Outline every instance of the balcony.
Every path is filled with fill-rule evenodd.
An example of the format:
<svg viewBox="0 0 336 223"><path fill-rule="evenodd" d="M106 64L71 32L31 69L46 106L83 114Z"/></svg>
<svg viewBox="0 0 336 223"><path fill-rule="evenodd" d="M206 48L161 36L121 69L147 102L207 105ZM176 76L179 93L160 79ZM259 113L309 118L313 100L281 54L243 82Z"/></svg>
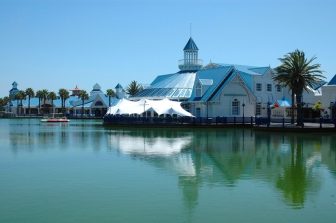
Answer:
<svg viewBox="0 0 336 223"><path fill-rule="evenodd" d="M201 59L182 59L178 61L180 71L196 71L201 69L203 65L202 66L203 62Z"/></svg>

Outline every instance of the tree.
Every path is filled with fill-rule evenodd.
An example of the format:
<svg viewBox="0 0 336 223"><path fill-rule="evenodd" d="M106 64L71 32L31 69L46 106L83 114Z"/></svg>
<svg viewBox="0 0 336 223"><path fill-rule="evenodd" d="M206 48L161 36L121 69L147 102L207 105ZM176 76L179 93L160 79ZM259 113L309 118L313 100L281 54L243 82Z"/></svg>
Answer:
<svg viewBox="0 0 336 223"><path fill-rule="evenodd" d="M48 93L48 90L44 89L41 91L41 97L43 100L43 104L44 108L42 108L44 111L45 113L46 109L45 106L49 91Z"/></svg>
<svg viewBox="0 0 336 223"><path fill-rule="evenodd" d="M276 75L273 79L283 85L289 87L292 93L292 114L294 114L294 95L296 96L297 110L297 125L303 125L302 108L302 98L303 90L308 91L308 87L313 88L313 86L317 84L322 81L325 77L322 75L322 71L320 69L320 64L312 64L317 57L312 57L311 59L307 59L304 52L299 50L294 50L296 51L286 54L283 58L279 58L281 65L275 68ZM292 115L293 124L294 122L294 116Z"/></svg>
<svg viewBox="0 0 336 223"><path fill-rule="evenodd" d="M20 91L16 93L15 98L17 101L17 114L19 114L19 110L21 114L22 113L20 108L20 111L19 108L20 106L22 109L22 100L26 98L26 95L24 91ZM19 102L20 100L20 104Z"/></svg>
<svg viewBox="0 0 336 223"><path fill-rule="evenodd" d="M39 103L38 107L39 105L39 111L40 113L41 105L41 100L43 97L43 95L42 90L38 90L36 93L36 97L38 97Z"/></svg>
<svg viewBox="0 0 336 223"><path fill-rule="evenodd" d="M107 94L106 92L107 96L109 97L109 106L111 106L111 97L115 97L116 95L114 91L112 90L114 89L107 89L107 92L106 90Z"/></svg>
<svg viewBox="0 0 336 223"><path fill-rule="evenodd" d="M0 98L0 109L3 110L4 110L4 107L8 104L9 100L9 97L5 96L4 98Z"/></svg>
<svg viewBox="0 0 336 223"><path fill-rule="evenodd" d="M127 88L126 92L131 96L135 96L138 92L142 91L143 89L142 85L138 84L135 80L131 82Z"/></svg>
<svg viewBox="0 0 336 223"><path fill-rule="evenodd" d="M27 88L25 92L25 93L28 98L28 112L29 116L31 112L30 109L30 103L31 97L32 99L35 95L35 94L32 88Z"/></svg>
<svg viewBox="0 0 336 223"><path fill-rule="evenodd" d="M57 99L56 93L54 92L49 92L49 93L47 97L51 102L52 108L54 108L54 106L53 101Z"/></svg>
<svg viewBox="0 0 336 223"><path fill-rule="evenodd" d="M81 90L79 93L79 96L82 101L82 114L81 114L83 118L84 110L84 104L85 100L88 100L89 98L88 94L85 90Z"/></svg>
<svg viewBox="0 0 336 223"><path fill-rule="evenodd" d="M61 99L61 104L63 112L65 111L65 102L67 98L68 100L69 96L69 91L65 90L67 89L62 88L58 90L60 91L58 92Z"/></svg>

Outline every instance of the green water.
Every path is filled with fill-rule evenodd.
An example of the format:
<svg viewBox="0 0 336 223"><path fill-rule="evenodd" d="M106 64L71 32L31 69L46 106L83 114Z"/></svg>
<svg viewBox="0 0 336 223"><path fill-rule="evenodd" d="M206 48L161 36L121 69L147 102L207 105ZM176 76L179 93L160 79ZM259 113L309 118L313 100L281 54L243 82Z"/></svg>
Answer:
<svg viewBox="0 0 336 223"><path fill-rule="evenodd" d="M336 222L336 135L260 133L245 129L202 130L154 129L114 129L102 127L100 121L72 121L67 124L51 124L41 123L37 120L12 120L0 119L0 223L18 222L22 223L105 222L283 222Z"/></svg>

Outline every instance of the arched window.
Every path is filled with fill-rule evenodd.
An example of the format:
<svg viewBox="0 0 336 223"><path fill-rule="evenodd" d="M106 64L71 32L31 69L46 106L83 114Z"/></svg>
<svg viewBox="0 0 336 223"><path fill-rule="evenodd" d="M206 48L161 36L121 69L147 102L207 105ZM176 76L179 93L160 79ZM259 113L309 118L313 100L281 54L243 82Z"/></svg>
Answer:
<svg viewBox="0 0 336 223"><path fill-rule="evenodd" d="M232 115L240 115L240 102L236 99L235 98L232 102Z"/></svg>
<svg viewBox="0 0 336 223"><path fill-rule="evenodd" d="M97 101L95 104L95 106L103 106L103 103L101 101Z"/></svg>

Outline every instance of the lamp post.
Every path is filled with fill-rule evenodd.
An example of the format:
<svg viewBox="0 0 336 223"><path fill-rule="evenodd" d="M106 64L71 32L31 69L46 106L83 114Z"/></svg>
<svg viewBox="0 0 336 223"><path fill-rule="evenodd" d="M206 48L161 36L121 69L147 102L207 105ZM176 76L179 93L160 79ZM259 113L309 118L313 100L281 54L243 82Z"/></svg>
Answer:
<svg viewBox="0 0 336 223"><path fill-rule="evenodd" d="M242 105L243 109L243 126L245 124L245 120L244 109L245 105L244 101Z"/></svg>
<svg viewBox="0 0 336 223"><path fill-rule="evenodd" d="M145 99L144 102L144 114L147 119L147 113L145 107L145 106L149 104L145 102L147 101Z"/></svg>
<svg viewBox="0 0 336 223"><path fill-rule="evenodd" d="M271 111L270 104L272 103L268 102L267 103L267 116L268 118L267 123L267 127L269 127L270 126L271 118L270 119L271 115Z"/></svg>

